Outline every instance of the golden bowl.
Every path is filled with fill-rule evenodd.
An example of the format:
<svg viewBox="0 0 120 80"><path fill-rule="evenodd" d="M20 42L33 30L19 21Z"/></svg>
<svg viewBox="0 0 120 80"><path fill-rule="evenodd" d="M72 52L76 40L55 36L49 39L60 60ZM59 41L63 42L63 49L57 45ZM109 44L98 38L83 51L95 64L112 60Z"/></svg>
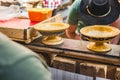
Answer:
<svg viewBox="0 0 120 80"><path fill-rule="evenodd" d="M92 26L87 26L81 29L80 32L83 37L88 40L92 42L91 43L87 45L87 48L90 50L98 52L104 52L112 50L111 49L111 47L105 42L108 42L115 37L120 33L120 30L114 27L106 25L94 25Z"/></svg>
<svg viewBox="0 0 120 80"><path fill-rule="evenodd" d="M53 22L49 23L45 23L37 26L34 26L35 29L41 32L59 32L63 31L69 27L69 25L65 23L62 23Z"/></svg>
<svg viewBox="0 0 120 80"><path fill-rule="evenodd" d="M35 25L34 28L35 29L41 33L44 37L43 36L42 43L43 43L47 45L57 45L63 43L63 41L61 37L60 36L61 34L65 32L65 31L69 26L69 24L65 23L60 22L62 23L55 22L51 22L49 23L44 23L39 25Z"/></svg>

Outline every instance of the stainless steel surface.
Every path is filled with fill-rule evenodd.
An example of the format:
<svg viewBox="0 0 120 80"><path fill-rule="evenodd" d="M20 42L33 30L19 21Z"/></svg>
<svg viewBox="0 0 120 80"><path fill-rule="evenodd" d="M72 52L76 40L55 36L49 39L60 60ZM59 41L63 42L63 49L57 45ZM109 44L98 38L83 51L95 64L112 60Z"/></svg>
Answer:
<svg viewBox="0 0 120 80"><path fill-rule="evenodd" d="M52 74L52 80L94 80L93 77L91 77L79 74L66 71L57 69L55 68L50 68L50 70ZM109 79L108 79L96 77L96 80L111 80Z"/></svg>

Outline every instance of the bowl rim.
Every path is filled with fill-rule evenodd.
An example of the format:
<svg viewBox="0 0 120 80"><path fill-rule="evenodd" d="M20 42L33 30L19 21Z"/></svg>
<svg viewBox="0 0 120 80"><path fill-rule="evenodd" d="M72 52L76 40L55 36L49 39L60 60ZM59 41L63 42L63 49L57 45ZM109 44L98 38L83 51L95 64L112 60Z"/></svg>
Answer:
<svg viewBox="0 0 120 80"><path fill-rule="evenodd" d="M119 29L112 26L106 25L89 25L91 26L86 26L80 29L80 34L91 37L98 38L105 38L114 37L120 34L120 30ZM90 27L93 28L99 27L97 26L104 28L110 28L108 29L114 30L114 34L113 35L105 36L94 36L88 35L86 32L85 34L85 30L90 29Z"/></svg>
<svg viewBox="0 0 120 80"><path fill-rule="evenodd" d="M43 32L59 32L63 31L69 27L69 24L61 22L50 22L49 23L45 23L38 25L34 25L36 26L32 27L38 31ZM52 25L57 24L61 24L65 26L58 29L52 29L54 30L48 29L40 29L40 27L42 27L46 25L51 25L54 24Z"/></svg>

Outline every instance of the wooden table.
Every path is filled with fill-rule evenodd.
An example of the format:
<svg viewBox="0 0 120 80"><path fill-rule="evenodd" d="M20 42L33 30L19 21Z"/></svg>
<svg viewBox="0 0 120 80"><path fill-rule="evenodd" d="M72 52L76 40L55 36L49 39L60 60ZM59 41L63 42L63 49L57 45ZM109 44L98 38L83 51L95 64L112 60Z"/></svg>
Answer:
<svg viewBox="0 0 120 80"><path fill-rule="evenodd" d="M53 68L54 67L64 70L77 73L84 74L86 75L95 77L96 76L111 79L115 80L116 74L116 69L119 68L120 68L120 45L116 45L110 44L110 45L112 48L112 50L108 52L104 53L100 53L91 51L86 48L87 44L89 43L88 41L76 40L71 39L63 38L64 42L63 44L55 46L51 46L45 45L41 43L41 37L33 41L29 44L25 44L21 43L25 46L38 53L38 54L42 53L42 56L43 54L45 59L51 67L51 65L52 64ZM96 74L97 70L96 71L94 74L93 71L91 71L94 70L90 65L90 69L87 70L91 72L88 74L89 73L84 71L86 71L86 68L84 68L86 64L84 65L80 64L81 61L86 62L101 64L103 64L103 71L102 73L100 69L100 73L102 74ZM102 65L99 65L93 64L94 66L100 68L98 67ZM55 61L59 59L61 60L57 61ZM118 72L117 75L120 74ZM82 70L79 69L82 68ZM120 77L120 75L119 76L116 77ZM62 57L61 59L59 58ZM65 60L68 59L67 61ZM67 65L67 69L66 67ZM96 67L95 69L97 69ZM107 72L106 70L107 68ZM59 63L56 63L57 62ZM61 62L63 63L60 63Z"/></svg>
<svg viewBox="0 0 120 80"><path fill-rule="evenodd" d="M40 51L45 52L43 51L47 52L51 52L51 54L63 55L67 57L74 58L72 59L76 59L80 60L79 59L96 62L106 64L112 65L120 67L120 45L114 45L110 44L112 48L113 49L109 52L103 53L99 53L91 51L86 48L86 45L90 42L85 41L75 40L71 39L63 38L64 42L63 44L55 46L48 46L41 43L41 38L39 38L35 40L32 43L28 44L23 44L27 47L33 50L33 51L42 52Z"/></svg>

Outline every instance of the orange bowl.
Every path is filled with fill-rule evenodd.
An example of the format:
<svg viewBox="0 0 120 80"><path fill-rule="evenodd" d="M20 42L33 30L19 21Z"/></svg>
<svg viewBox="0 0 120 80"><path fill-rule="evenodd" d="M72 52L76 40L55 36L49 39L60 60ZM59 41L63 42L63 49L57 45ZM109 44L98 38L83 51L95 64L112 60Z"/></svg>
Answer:
<svg viewBox="0 0 120 80"><path fill-rule="evenodd" d="M30 20L33 21L39 21L40 22L49 18L53 15L52 14L53 9L47 8L30 8L32 9L28 9L28 15Z"/></svg>

